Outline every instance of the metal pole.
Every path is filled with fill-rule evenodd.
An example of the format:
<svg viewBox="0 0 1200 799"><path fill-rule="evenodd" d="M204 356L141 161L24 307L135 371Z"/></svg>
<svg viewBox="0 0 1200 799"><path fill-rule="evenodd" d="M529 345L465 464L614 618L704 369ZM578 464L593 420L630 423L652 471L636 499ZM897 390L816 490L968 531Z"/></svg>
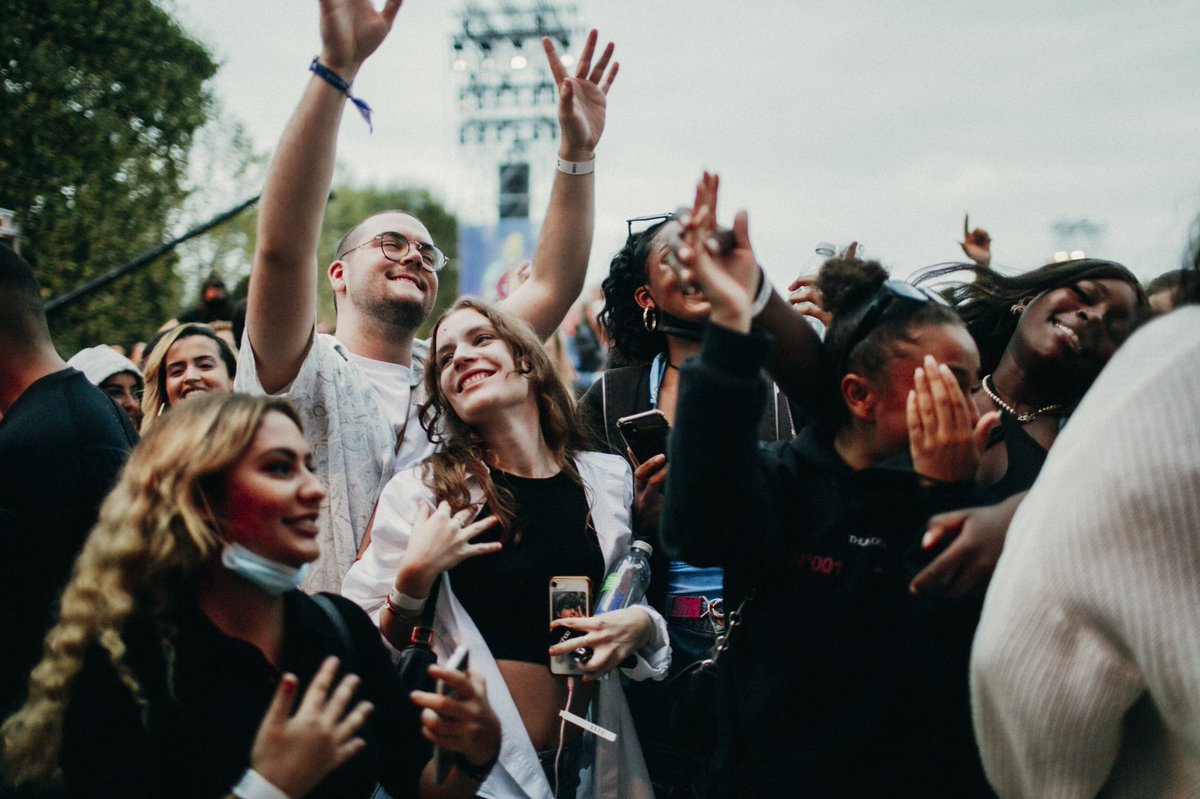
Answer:
<svg viewBox="0 0 1200 799"><path fill-rule="evenodd" d="M261 195L255 196L226 211L221 213L204 223L189 230L177 238L159 245L150 250L75 288L47 302L44 309L48 313L59 309L106 286L117 279L149 264L181 244L212 229L237 215L257 202Z"/></svg>

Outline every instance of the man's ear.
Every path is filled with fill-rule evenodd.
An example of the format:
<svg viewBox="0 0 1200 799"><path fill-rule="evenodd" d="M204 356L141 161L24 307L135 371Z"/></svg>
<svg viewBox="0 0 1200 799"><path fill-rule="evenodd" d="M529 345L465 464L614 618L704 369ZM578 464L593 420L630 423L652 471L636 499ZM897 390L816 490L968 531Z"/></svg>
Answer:
<svg viewBox="0 0 1200 799"><path fill-rule="evenodd" d="M865 377L851 373L843 376L840 386L840 391L843 401L850 412L851 416L862 421L871 422L875 421L875 411L877 400L877 396L872 382Z"/></svg>
<svg viewBox="0 0 1200 799"><path fill-rule="evenodd" d="M650 294L648 285L643 285L635 290L634 299L637 305L642 309L651 308L656 308L657 305L654 299Z"/></svg>
<svg viewBox="0 0 1200 799"><path fill-rule="evenodd" d="M327 272L334 295L345 291L344 270L344 262L340 260L336 260L329 265Z"/></svg>

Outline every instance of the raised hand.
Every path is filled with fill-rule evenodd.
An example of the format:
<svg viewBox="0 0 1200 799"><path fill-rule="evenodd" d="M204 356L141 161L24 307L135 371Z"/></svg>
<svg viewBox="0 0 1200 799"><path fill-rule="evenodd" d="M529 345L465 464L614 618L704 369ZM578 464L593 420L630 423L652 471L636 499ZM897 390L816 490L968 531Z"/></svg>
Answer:
<svg viewBox="0 0 1200 799"><path fill-rule="evenodd" d="M357 735L374 707L368 702L362 701L347 713L347 708L359 684L358 676L348 674L330 693L338 665L338 658L330 657L325 660L307 689L295 714L291 713L299 683L295 675L284 674L256 735L251 754L251 767L290 797L302 797L311 791L323 778L361 751L365 744Z"/></svg>
<svg viewBox="0 0 1200 799"><path fill-rule="evenodd" d="M320 0L320 28L322 43L321 63L340 75L343 79L350 81L361 65L379 46L388 34L403 0L386 0L382 10L376 11L371 0Z"/></svg>
<svg viewBox="0 0 1200 799"><path fill-rule="evenodd" d="M747 213L741 211L735 217L733 227L734 247L723 255L714 237L717 232L716 211L719 192L719 176L705 172L697 186L692 210L681 216L683 245L676 251L680 281L699 287L712 305L712 322L746 333L750 326L750 310L761 280L765 279L759 267L749 240Z"/></svg>
<svg viewBox="0 0 1200 799"><path fill-rule="evenodd" d="M583 666L585 681L601 677L615 669L649 641L653 631L653 623L648 613L641 608L634 606L587 617L573 617L556 619L550 624L551 628L565 628L584 633L581 637L572 638L551 647L549 651L552 657L569 654L582 647L592 649L593 653Z"/></svg>
<svg viewBox="0 0 1200 799"><path fill-rule="evenodd" d="M965 254L973 261L982 266L989 265L991 256L990 247L991 241L990 236L984 229L976 227L973 231L969 227L969 215L964 215L964 240L959 244Z"/></svg>
<svg viewBox="0 0 1200 799"><path fill-rule="evenodd" d="M559 90L558 116L561 131L560 156L566 160L583 161L592 159L604 129L606 116L606 96L619 70L619 63L611 60L615 44L608 43L593 67L592 61L599 34L593 29L588 36L573 77L569 76L550 38L544 36L542 41L552 75Z"/></svg>
<svg viewBox="0 0 1200 799"><path fill-rule="evenodd" d="M832 321L832 313L824 308L823 294L816 284L818 276L812 275L796 277L788 287L789 294L788 301L798 313L815 318L828 328Z"/></svg>
<svg viewBox="0 0 1200 799"><path fill-rule="evenodd" d="M974 404L969 401L949 367L926 355L923 366L914 371L914 386L907 399L906 414L910 445L915 471L923 478L945 482L960 482L974 479L990 428L1000 420L996 411L980 416Z"/></svg>
<svg viewBox="0 0 1200 799"><path fill-rule="evenodd" d="M475 510L469 507L453 513L447 501L440 502L435 511L423 499L417 507L417 515L397 581L397 588L410 596L426 597L435 578L468 558L501 551L501 542L471 543L474 538L497 523L498 517L490 516L468 524Z"/></svg>
<svg viewBox="0 0 1200 799"><path fill-rule="evenodd" d="M421 708L422 733L425 738L442 749L459 753L472 765L481 766L495 760L499 751L501 739L501 728L499 720L487 700L485 679L472 671L463 672L434 665L429 667L430 676L447 684L452 696L414 690L410 695L411 700Z"/></svg>

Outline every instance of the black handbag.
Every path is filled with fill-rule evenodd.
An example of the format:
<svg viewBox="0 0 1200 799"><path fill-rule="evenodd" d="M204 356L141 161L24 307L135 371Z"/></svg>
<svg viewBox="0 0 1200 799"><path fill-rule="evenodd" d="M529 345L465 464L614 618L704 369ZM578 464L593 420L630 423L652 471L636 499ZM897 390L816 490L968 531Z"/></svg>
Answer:
<svg viewBox="0 0 1200 799"><path fill-rule="evenodd" d="M435 681L428 673L428 667L437 663L437 656L432 648L433 636L433 619L442 577L440 573L433 583L420 617L414 624L409 643L401 650L394 671L401 690L406 693L416 690L431 692L435 690Z"/></svg>

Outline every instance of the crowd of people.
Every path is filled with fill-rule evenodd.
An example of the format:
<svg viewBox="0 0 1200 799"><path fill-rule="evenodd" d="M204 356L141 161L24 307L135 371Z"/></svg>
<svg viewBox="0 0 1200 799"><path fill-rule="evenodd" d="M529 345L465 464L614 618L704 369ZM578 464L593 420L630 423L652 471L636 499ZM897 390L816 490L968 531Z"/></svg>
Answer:
<svg viewBox="0 0 1200 799"><path fill-rule="evenodd" d="M33 269L9 248L0 247L0 595L7 642L0 659L0 796L359 797L986 797L1187 796L1200 788L1200 428L1189 415L1200 396L1200 259L1144 287L1125 265L1089 257L1009 275L991 268L988 233L963 225L966 263L934 266L903 282L851 246L781 294L754 256L746 212L718 224L719 179L706 173L680 213L633 218L595 301L578 316L582 350L608 349L607 364L565 371L547 346L581 295L592 243L596 160L618 64L593 30L570 71L548 39L545 58L558 88L558 169L533 260L502 302L459 297L421 340L447 259L419 218L385 208L348 230L325 260L337 311L336 334L317 332L318 240L350 83L390 32L401 2L322 1L322 51L267 172L243 323L210 327L234 312L219 280L132 359L100 343L64 360L54 348ZM646 595L603 613L590 612L636 538L653 546ZM396 668L418 643L432 646L434 690L407 682ZM632 440L630 416L671 431L648 451ZM585 587L557 604L552 592L560 583Z"/></svg>

